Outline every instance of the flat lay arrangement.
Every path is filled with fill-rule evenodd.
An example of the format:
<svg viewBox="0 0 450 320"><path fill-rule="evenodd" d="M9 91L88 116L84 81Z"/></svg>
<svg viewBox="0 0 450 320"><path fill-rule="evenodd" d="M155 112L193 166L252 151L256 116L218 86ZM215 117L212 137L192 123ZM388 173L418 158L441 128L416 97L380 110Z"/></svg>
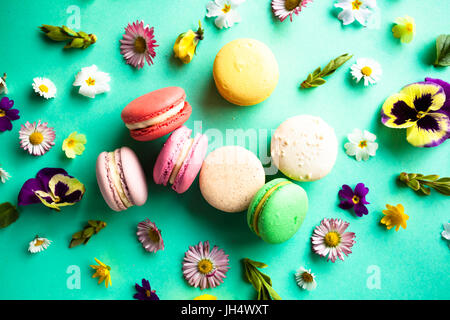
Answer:
<svg viewBox="0 0 450 320"><path fill-rule="evenodd" d="M449 3L427 3L417 0L329 0L195 0L186 8L139 0L126 3L111 3L107 0L65 1L55 4L29 2L21 14L28 17L14 35L18 22L9 13L18 10L18 4L8 3L1 19L10 47L1 49L0 77L0 250L6 262L0 264L1 299L271 300L336 299L449 299L450 235L450 147L450 26L448 22Z"/></svg>

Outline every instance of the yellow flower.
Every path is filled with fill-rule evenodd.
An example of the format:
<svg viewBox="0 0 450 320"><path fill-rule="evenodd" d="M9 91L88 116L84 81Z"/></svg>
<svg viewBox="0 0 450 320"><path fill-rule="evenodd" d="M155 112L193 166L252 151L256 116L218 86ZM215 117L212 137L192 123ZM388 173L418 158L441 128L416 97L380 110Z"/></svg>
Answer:
<svg viewBox="0 0 450 320"><path fill-rule="evenodd" d="M381 219L381 223L386 225L386 226L388 230L394 227L395 225L397 232L399 229L401 225L405 230L407 226L406 224L406 220L408 220L409 216L404 213L404 207L400 204L395 205L397 206L391 206L393 205L386 204L387 211L386 209L382 211L385 216Z"/></svg>
<svg viewBox="0 0 450 320"><path fill-rule="evenodd" d="M199 27L197 31L190 30L186 32L179 35L175 43L173 48L175 57L180 59L184 63L186 64L191 62L193 58L196 51L196 48L200 40L203 40L204 31L201 27L201 23L199 20Z"/></svg>
<svg viewBox="0 0 450 320"><path fill-rule="evenodd" d="M91 265L89 266L96 270L92 277L93 278L99 277L99 279L98 284L99 284L104 281L105 281L105 287L108 288L108 285L112 285L110 273L111 268L100 261L96 258L94 258L95 260L99 265Z"/></svg>
<svg viewBox="0 0 450 320"><path fill-rule="evenodd" d="M199 296L195 298L193 299L195 300L217 300L217 297L216 297L212 295L206 294L204 294Z"/></svg>
<svg viewBox="0 0 450 320"><path fill-rule="evenodd" d="M413 38L415 34L416 28L415 23L413 18L408 16L404 16L406 17L399 17L395 19L395 21L396 25L392 28L393 36L396 38L400 38L401 43L410 43Z"/></svg>
<svg viewBox="0 0 450 320"><path fill-rule="evenodd" d="M85 148L84 144L85 145L87 141L86 136L83 134L79 134L76 132L72 132L67 139L64 140L62 147L62 149L65 153L68 158L74 158L77 156L75 155L80 155L84 152Z"/></svg>

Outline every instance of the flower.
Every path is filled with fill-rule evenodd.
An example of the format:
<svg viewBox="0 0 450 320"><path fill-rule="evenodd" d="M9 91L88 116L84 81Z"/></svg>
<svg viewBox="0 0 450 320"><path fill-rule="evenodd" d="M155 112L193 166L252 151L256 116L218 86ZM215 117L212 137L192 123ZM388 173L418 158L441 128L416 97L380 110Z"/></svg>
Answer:
<svg viewBox="0 0 450 320"><path fill-rule="evenodd" d="M395 23L396 25L392 28L393 36L396 38L400 38L401 43L407 43L411 42L415 34L416 30L415 22L413 18L408 16L404 16L406 17L399 17L395 19Z"/></svg>
<svg viewBox="0 0 450 320"><path fill-rule="evenodd" d="M362 183L358 183L355 188L354 193L350 186L344 184L341 189L338 193L339 197L343 199L340 202L339 207L343 209L348 209L353 208L355 213L358 217L361 217L368 214L368 210L365 205L370 204L365 198L369 191L369 189Z"/></svg>
<svg viewBox="0 0 450 320"><path fill-rule="evenodd" d="M37 77L33 79L33 82L32 86L35 92L46 99L53 98L56 96L57 91L56 87L52 81L46 78Z"/></svg>
<svg viewBox="0 0 450 320"><path fill-rule="evenodd" d="M35 239L30 242L29 245L28 251L32 253L37 253L46 250L49 245L50 245L52 241L46 238L41 238L43 237L36 236Z"/></svg>
<svg viewBox="0 0 450 320"><path fill-rule="evenodd" d="M85 191L84 185L76 179L68 175L65 170L57 168L44 168L37 173L36 178L27 180L22 187L19 193L18 199L18 203L20 206L24 206L37 203L41 203L50 208L60 211L60 207L72 205L81 200Z"/></svg>
<svg viewBox="0 0 450 320"><path fill-rule="evenodd" d="M204 31L202 28L200 20L199 22L199 27L197 31L190 30L185 33L180 34L177 39L175 43L173 48L175 57L180 59L184 63L186 64L191 62L195 53L196 53L196 48L199 42L204 39Z"/></svg>
<svg viewBox="0 0 450 320"><path fill-rule="evenodd" d="M21 125L21 129L19 133L20 144L23 149L29 152L29 154L36 156L40 156L44 154L51 149L54 144L55 137L55 133L52 127L48 127L48 122L42 123L40 119L36 125L36 122L31 123L27 121L25 125Z"/></svg>
<svg viewBox="0 0 450 320"><path fill-rule="evenodd" d="M76 76L73 86L80 86L79 92L81 95L92 98L95 98L95 95L110 91L109 80L110 82L110 77L108 73L103 72L99 71L96 65L91 66L82 68L80 72Z"/></svg>
<svg viewBox="0 0 450 320"><path fill-rule="evenodd" d="M77 154L78 155L82 155L85 149L85 145L87 141L86 136L83 134L79 134L76 132L72 132L63 142L62 149L65 153L68 158L75 158Z"/></svg>
<svg viewBox="0 0 450 320"><path fill-rule="evenodd" d="M282 22L289 16L291 23L294 14L297 15L301 12L302 8L302 7L306 7L307 2L312 2L312 0L272 0L272 9L275 16Z"/></svg>
<svg viewBox="0 0 450 320"><path fill-rule="evenodd" d="M354 243L355 233L351 232L344 232L350 224L340 219L330 219L324 218L321 222L314 230L313 236L311 238L313 252L323 257L328 256L326 261L330 260L334 263L338 258L344 261L344 253L347 257L352 252L351 249Z"/></svg>
<svg viewBox="0 0 450 320"><path fill-rule="evenodd" d="M443 238L450 241L450 223L445 223L443 224L444 230L441 234ZM449 246L450 248L450 244L449 242Z"/></svg>
<svg viewBox="0 0 450 320"><path fill-rule="evenodd" d="M7 74L5 72L3 76L4 77L0 77L0 94L8 94L8 89L6 83Z"/></svg>
<svg viewBox="0 0 450 320"><path fill-rule="evenodd" d="M296 283L297 281L298 286L309 291L315 289L317 285L316 281L315 280L315 276L313 272L312 274L310 269L308 270L302 267L300 267L297 271L295 275Z"/></svg>
<svg viewBox="0 0 450 320"><path fill-rule="evenodd" d="M137 21L130 24L128 24L123 35L123 37L120 41L121 44L120 51L127 63L138 69L144 67L146 60L148 65L154 64L152 58L155 58L156 54L155 49L158 46L154 37L154 27L150 28L148 24L144 27L144 21Z"/></svg>
<svg viewBox="0 0 450 320"><path fill-rule="evenodd" d="M401 225L405 230L407 226L405 221L409 219L409 216L404 213L404 209L403 205L399 204L395 206L394 206L387 204L386 205L387 210L382 211L385 216L381 219L381 223L386 225L386 227L388 230L394 227L395 226L396 227L395 231L398 231Z"/></svg>
<svg viewBox="0 0 450 320"><path fill-rule="evenodd" d="M434 147L439 145L450 137L450 84L442 80L427 78L426 82L418 82L405 86L400 92L390 96L383 104L381 121L387 127L400 129L407 128L407 141L414 146L419 147ZM448 92L449 97L445 96Z"/></svg>
<svg viewBox="0 0 450 320"><path fill-rule="evenodd" d="M183 272L184 278L188 281L191 286L198 287L202 290L206 288L213 288L219 285L226 277L225 275L229 268L229 262L228 255L225 254L223 250L216 247L215 245L211 251L209 241L204 242L206 243L200 242L195 246L190 246L188 251L185 254L183 262Z"/></svg>
<svg viewBox="0 0 450 320"><path fill-rule="evenodd" d="M4 183L11 177L7 171L0 167L0 180L3 184Z"/></svg>
<svg viewBox="0 0 450 320"><path fill-rule="evenodd" d="M137 293L132 296L136 299L145 301L148 300L160 300L155 291L156 290L151 290L151 287L149 281L145 279L142 279L142 286L141 286L137 283L135 283L135 287L137 291Z"/></svg>
<svg viewBox="0 0 450 320"><path fill-rule="evenodd" d="M204 294L199 296L198 296L192 300L217 300L217 297L209 294Z"/></svg>
<svg viewBox="0 0 450 320"><path fill-rule="evenodd" d="M156 252L159 250L164 250L164 245L160 230L156 226L155 224L148 219L146 219L138 224L137 231L138 238L147 252Z"/></svg>
<svg viewBox="0 0 450 320"><path fill-rule="evenodd" d="M366 26L369 19L373 13L372 9L377 9L376 0L338 0L338 2L333 6L344 9L338 14L338 19L342 20L344 25L352 24L356 19L361 25Z"/></svg>
<svg viewBox="0 0 450 320"><path fill-rule="evenodd" d="M375 142L377 136L365 130L363 132L359 129L354 129L353 132L347 135L349 142L344 145L344 147L346 150L346 154L350 156L355 156L356 160L359 161L364 160L368 160L370 156L375 156L376 152L378 148L378 143Z"/></svg>
<svg viewBox="0 0 450 320"><path fill-rule="evenodd" d="M96 258L94 258L98 265L90 265L90 267L91 267L97 271L92 275L92 279L93 278L99 277L98 285L99 284L104 281L105 281L105 287L108 288L108 285L112 285L110 271L111 270L110 266L106 265L100 261Z"/></svg>
<svg viewBox="0 0 450 320"><path fill-rule="evenodd" d="M208 11L206 15L208 17L217 17L215 20L215 24L219 29L232 27L236 23L241 21L241 17L237 10L236 10L239 5L246 0L213 0L208 3L206 7Z"/></svg>
<svg viewBox="0 0 450 320"><path fill-rule="evenodd" d="M3 97L0 101L0 132L9 131L12 129L12 121L17 120L20 118L19 114L19 110L15 109L12 109L13 105L14 105L14 101L6 97Z"/></svg>
<svg viewBox="0 0 450 320"><path fill-rule="evenodd" d="M369 83L374 84L379 81L382 74L382 70L380 64L376 61L372 59L366 58L358 58L356 63L351 66L351 73L357 84L363 77L364 81L364 86L368 86Z"/></svg>

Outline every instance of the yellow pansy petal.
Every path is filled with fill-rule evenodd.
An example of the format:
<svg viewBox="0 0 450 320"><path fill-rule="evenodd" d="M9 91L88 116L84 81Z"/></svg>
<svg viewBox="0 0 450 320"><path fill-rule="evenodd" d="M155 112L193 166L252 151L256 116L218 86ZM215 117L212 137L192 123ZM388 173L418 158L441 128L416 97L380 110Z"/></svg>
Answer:
<svg viewBox="0 0 450 320"><path fill-rule="evenodd" d="M418 147L431 147L436 146L440 144L448 138L450 130L450 119L445 115L441 113L430 113L425 116L417 122L417 124L407 129L407 141L412 145Z"/></svg>
<svg viewBox="0 0 450 320"><path fill-rule="evenodd" d="M443 90L439 85L433 84L418 83L414 83L404 87L399 93L410 98L410 106L412 107L417 111L427 112L430 111L435 111L441 109L446 100L445 94ZM423 102L419 104L418 100L422 100Z"/></svg>
<svg viewBox="0 0 450 320"><path fill-rule="evenodd" d="M416 116L417 112L415 111L411 97L402 93L396 93L387 98L382 107L382 121L385 126L393 128L407 128L414 125L416 120Z"/></svg>

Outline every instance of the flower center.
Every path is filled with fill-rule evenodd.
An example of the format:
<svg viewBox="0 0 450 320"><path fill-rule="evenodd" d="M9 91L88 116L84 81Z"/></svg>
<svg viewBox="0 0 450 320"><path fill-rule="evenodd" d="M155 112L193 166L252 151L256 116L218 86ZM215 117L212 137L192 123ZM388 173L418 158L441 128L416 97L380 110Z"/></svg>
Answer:
<svg viewBox="0 0 450 320"><path fill-rule="evenodd" d="M362 5L362 2L358 1L360 0L356 0L352 2L352 9L355 10L359 10L361 5Z"/></svg>
<svg viewBox="0 0 450 320"><path fill-rule="evenodd" d="M97 271L100 276L103 277L107 276L109 274L109 270L106 268L102 267L97 270Z"/></svg>
<svg viewBox="0 0 450 320"><path fill-rule="evenodd" d="M198 270L203 274L207 274L213 270L213 265L211 261L207 259L202 259L198 264Z"/></svg>
<svg viewBox="0 0 450 320"><path fill-rule="evenodd" d="M42 143L44 139L43 133L35 131L29 137L29 142L33 145L38 145Z"/></svg>
<svg viewBox="0 0 450 320"><path fill-rule="evenodd" d="M62 199L58 196L55 196L53 200L54 203L59 203L61 200Z"/></svg>
<svg viewBox="0 0 450 320"><path fill-rule="evenodd" d="M225 13L228 13L231 9L231 5L229 4L225 4L223 8L222 7L222 11Z"/></svg>
<svg viewBox="0 0 450 320"><path fill-rule="evenodd" d="M412 32L413 30L413 24L411 23L407 23L406 25L406 29L408 32Z"/></svg>
<svg viewBox="0 0 450 320"><path fill-rule="evenodd" d="M358 196L354 195L352 199L353 203L355 204L359 203L360 199Z"/></svg>
<svg viewBox="0 0 450 320"><path fill-rule="evenodd" d="M147 297L150 297L151 295L151 291L150 290L146 290L145 293Z"/></svg>
<svg viewBox="0 0 450 320"><path fill-rule="evenodd" d="M39 90L42 92L48 93L48 87L46 85L42 84L39 86Z"/></svg>
<svg viewBox="0 0 450 320"><path fill-rule="evenodd" d="M370 67L366 66L361 69L361 73L366 76L370 76L372 73L372 69Z"/></svg>
<svg viewBox="0 0 450 320"><path fill-rule="evenodd" d="M0 117L4 117L6 114L7 113L3 110L0 110Z"/></svg>
<svg viewBox="0 0 450 320"><path fill-rule="evenodd" d="M337 247L341 241L340 236L337 232L333 231L332 232L328 232L325 236L324 240L326 245L329 247Z"/></svg>
<svg viewBox="0 0 450 320"><path fill-rule="evenodd" d="M419 111L417 114L417 118L419 118L419 119L424 117L427 113L422 111Z"/></svg>
<svg viewBox="0 0 450 320"><path fill-rule="evenodd" d="M158 233L154 229L150 229L148 232L148 237L149 237L151 241L156 243L160 241L160 237Z"/></svg>
<svg viewBox="0 0 450 320"><path fill-rule="evenodd" d="M34 246L37 246L35 247L41 246L44 242L44 240L36 240L34 244Z"/></svg>
<svg viewBox="0 0 450 320"><path fill-rule="evenodd" d="M71 149L75 144L75 143L74 139L70 139L67 144L68 144L68 145Z"/></svg>
<svg viewBox="0 0 450 320"><path fill-rule="evenodd" d="M285 9L289 11L293 10L300 5L301 1L302 0L286 0L285 3Z"/></svg>
<svg viewBox="0 0 450 320"><path fill-rule="evenodd" d="M313 278L311 274L307 272L303 272L301 276L304 282L309 283L313 282Z"/></svg>
<svg viewBox="0 0 450 320"><path fill-rule="evenodd" d="M361 140L363 141L360 141L358 145L360 149L367 147L367 141L365 140Z"/></svg>
<svg viewBox="0 0 450 320"><path fill-rule="evenodd" d="M93 80L90 76L87 80L85 80L88 86L92 86L96 84L94 83L96 82L94 78Z"/></svg>
<svg viewBox="0 0 450 320"><path fill-rule="evenodd" d="M134 48L136 52L141 54L145 52L146 50L146 42L144 38L142 37L137 37L134 43Z"/></svg>

